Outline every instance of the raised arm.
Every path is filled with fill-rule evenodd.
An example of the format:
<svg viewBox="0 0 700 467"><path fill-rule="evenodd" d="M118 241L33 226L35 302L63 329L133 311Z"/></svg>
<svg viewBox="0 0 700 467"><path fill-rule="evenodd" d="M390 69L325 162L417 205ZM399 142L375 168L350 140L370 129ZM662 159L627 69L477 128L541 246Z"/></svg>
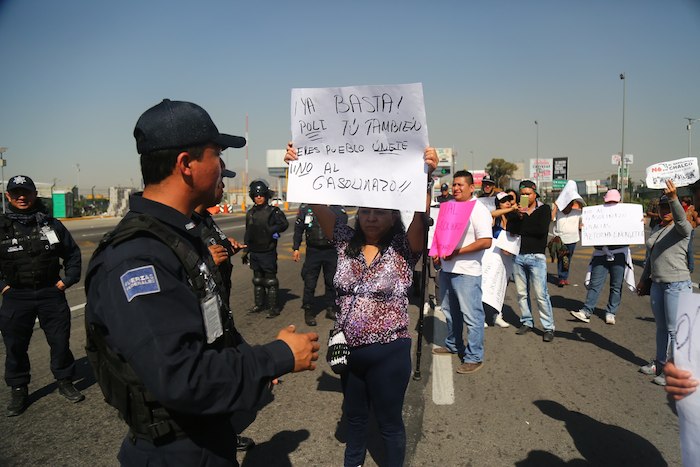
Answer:
<svg viewBox="0 0 700 467"><path fill-rule="evenodd" d="M407 240L412 251L416 253L421 252L425 247L425 227L426 229L425 219L429 211L432 191L431 176L437 165L438 160L436 150L431 147L427 147L424 152L424 160L428 168L428 192L426 196L426 206L424 212L415 212L413 220L407 232Z"/></svg>

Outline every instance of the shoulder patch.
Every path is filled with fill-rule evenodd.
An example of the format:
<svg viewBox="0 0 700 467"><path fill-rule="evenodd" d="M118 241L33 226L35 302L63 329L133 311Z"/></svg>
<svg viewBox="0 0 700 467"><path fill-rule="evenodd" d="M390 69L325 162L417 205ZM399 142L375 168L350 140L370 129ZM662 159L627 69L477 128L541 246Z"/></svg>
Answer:
<svg viewBox="0 0 700 467"><path fill-rule="evenodd" d="M128 302L131 302L136 296L157 293L161 291L155 270L154 265L149 265L129 270L120 276L121 283Z"/></svg>

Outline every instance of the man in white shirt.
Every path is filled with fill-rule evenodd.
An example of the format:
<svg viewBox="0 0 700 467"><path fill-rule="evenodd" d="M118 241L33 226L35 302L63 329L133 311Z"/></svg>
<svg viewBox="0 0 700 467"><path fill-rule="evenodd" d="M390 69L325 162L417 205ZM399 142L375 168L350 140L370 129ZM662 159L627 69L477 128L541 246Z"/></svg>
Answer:
<svg viewBox="0 0 700 467"><path fill-rule="evenodd" d="M457 353L463 362L457 369L457 373L468 374L477 371L483 366L484 346L484 323L485 317L482 302L481 275L481 261L484 251L491 246L492 239L491 216L489 210L473 197L474 189L472 173L462 170L455 173L452 187L454 202L473 202L474 206L466 228L455 250L449 255L439 258L442 266L440 273L440 291L444 294L441 303L442 309L445 314L448 327L448 336L445 341L446 347L438 347L432 351L436 354L446 354ZM463 321L468 326L468 336L466 348L462 337Z"/></svg>

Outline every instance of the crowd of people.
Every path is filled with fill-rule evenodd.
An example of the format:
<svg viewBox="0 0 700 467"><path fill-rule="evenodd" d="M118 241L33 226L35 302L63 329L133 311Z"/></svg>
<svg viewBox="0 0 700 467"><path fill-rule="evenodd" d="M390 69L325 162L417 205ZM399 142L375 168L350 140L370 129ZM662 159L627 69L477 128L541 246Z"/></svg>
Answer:
<svg viewBox="0 0 700 467"><path fill-rule="evenodd" d="M297 333L294 325L280 330L275 340L263 345L250 346L235 326L231 306L231 258L240 251L252 271L254 303L250 313L266 312L269 319L281 315L276 244L289 225L285 213L268 203L273 194L265 180L254 180L248 188L253 205L246 214L246 230L242 243L224 234L206 209L221 201L225 178L235 176L219 157L224 149L244 147L245 138L221 133L204 109L193 103L165 100L141 114L134 131L145 189L131 197L129 214L98 245L88 267L86 281L86 352L105 398L130 428L117 457L123 465L157 464L226 466L237 465L236 451L251 448L254 441L240 435L270 399L270 390L284 374L315 369L320 347L317 333ZM348 426L344 465L364 464L370 411L376 417L385 447L386 465L403 466L406 447L402 408L412 366L408 303L416 264L424 253L427 217L418 211L406 229L399 211L360 206L353 222L342 207L303 203L294 222L293 260L301 261L301 242L306 241L306 256L301 270L304 286L301 308L306 325L317 326L316 284L322 270L326 295L321 308L333 323L333 334L342 345L340 377L344 399L342 410ZM442 184L438 203L468 203L466 227L455 247L432 258L438 274L439 299L448 330L444 344L431 351L440 358L454 354L461 360L455 372L471 375L484 367L484 327L509 327L502 314L502 302L483 291L484 271L495 266L501 292L511 279L516 287L520 325L515 334L525 336L536 326L531 307L537 308L545 344L554 341L555 325L547 278L547 249L558 264L556 285L565 288L580 234L584 201L570 181L551 207L542 201L535 182L523 179L516 190L499 190L496 181L485 176L480 197L471 172L455 171L451 185ZM31 177L13 176L6 189L11 212L0 217L0 328L6 348L5 380L12 392L6 416L19 416L27 409L30 372L27 351L37 316L51 348L51 370L60 394L73 403L85 399L72 383L75 362L69 347L70 315L64 290L80 280L80 250L65 227L45 211ZM690 199L679 199L675 185L670 180L656 206L641 280L634 284L629 245L599 245L593 249L586 281L588 291L582 309L569 311L575 319L589 323L607 276L611 284L604 322L615 325L623 283L649 297L656 324L656 356L639 369L679 399L695 390L698 383L690 373L677 369L671 361L679 296L692 291L692 233L699 219ZM426 212L432 200L432 173L438 162L436 150L425 148L423 170L428 182ZM604 197L605 207L623 201L613 188ZM291 142L284 158L289 164L299 158Z"/></svg>

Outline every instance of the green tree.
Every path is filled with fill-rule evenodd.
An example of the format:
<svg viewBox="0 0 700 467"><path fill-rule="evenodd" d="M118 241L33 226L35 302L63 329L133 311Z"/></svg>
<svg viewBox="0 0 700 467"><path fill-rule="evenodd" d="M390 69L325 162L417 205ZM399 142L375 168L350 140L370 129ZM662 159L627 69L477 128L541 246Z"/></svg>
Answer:
<svg viewBox="0 0 700 467"><path fill-rule="evenodd" d="M507 185L511 176L517 169L517 165L500 158L494 158L486 165L486 171L494 180L499 188Z"/></svg>

